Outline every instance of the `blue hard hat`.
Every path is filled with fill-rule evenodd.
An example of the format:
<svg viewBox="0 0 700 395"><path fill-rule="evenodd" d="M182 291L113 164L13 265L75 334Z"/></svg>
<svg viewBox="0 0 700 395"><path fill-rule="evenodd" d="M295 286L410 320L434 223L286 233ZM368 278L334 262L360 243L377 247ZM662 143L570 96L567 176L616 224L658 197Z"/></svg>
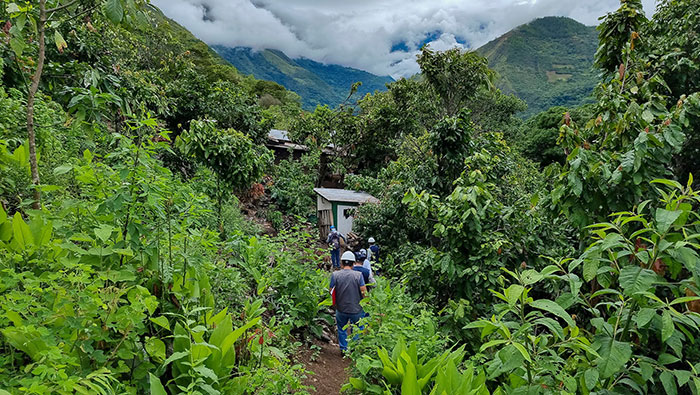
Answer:
<svg viewBox="0 0 700 395"><path fill-rule="evenodd" d="M334 225L333 227L331 224L330 229L331 230L335 230L336 229Z"/></svg>

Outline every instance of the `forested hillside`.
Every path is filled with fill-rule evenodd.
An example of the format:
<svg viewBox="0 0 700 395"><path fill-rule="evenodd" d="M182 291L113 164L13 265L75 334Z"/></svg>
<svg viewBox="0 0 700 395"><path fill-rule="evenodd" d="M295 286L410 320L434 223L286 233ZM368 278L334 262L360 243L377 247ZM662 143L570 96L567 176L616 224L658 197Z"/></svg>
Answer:
<svg viewBox="0 0 700 395"><path fill-rule="evenodd" d="M700 10L693 0L661 1L652 19L645 18L640 0L625 0L600 23L594 66L598 74L592 103L581 107L552 107L522 122L523 101L494 87L489 61L474 51L423 49L417 58L422 77L391 82L385 91L350 99L345 106L302 112L298 96L273 83L243 76L143 0L41 0L29 3L3 0L0 15L0 394L305 394L343 391L350 394L700 394L700 193L693 175L700 173L700 37ZM326 179L372 194L379 202L360 205L354 213L353 236L338 246L360 253L373 237L381 248L380 259L369 262L376 278L360 301L355 323L336 328L343 313L330 296L330 246L320 239L314 190ZM263 143L272 125L288 127L290 138L305 148L275 158ZM347 352L340 354L336 335L352 329ZM353 273L359 301L364 274Z"/></svg>
<svg viewBox="0 0 700 395"><path fill-rule="evenodd" d="M522 114L527 117L555 106L573 107L593 101L592 92L596 82L597 71L594 70L593 61L598 41L595 27L581 24L572 19L563 17L544 17L518 27L478 49L479 52L489 60L489 66L499 74L497 84L505 93L514 94L528 103L528 109Z"/></svg>
<svg viewBox="0 0 700 395"><path fill-rule="evenodd" d="M225 59L233 65L242 73L260 79L273 81L300 95L305 109L312 110L318 105L327 105L334 107L345 102L354 83L359 82L363 83L357 91L358 96L363 96L367 93L386 90L386 84L394 80L388 76L379 76L363 71L337 65L326 65L306 58L292 59L279 50L268 50L254 51L249 48L231 48L220 46L212 47Z"/></svg>

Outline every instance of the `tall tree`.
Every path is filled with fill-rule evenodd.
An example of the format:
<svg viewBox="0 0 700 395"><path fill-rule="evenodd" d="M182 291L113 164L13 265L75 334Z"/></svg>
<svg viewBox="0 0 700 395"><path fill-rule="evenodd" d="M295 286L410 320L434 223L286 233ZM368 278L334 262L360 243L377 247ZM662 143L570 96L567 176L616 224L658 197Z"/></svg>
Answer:
<svg viewBox="0 0 700 395"><path fill-rule="evenodd" d="M493 86L494 72L488 68L488 60L474 51L463 51L459 48L455 48L442 52L435 52L425 45L417 60L423 76L441 98L446 116L454 116L466 105L467 101L475 95L480 89Z"/></svg>
<svg viewBox="0 0 700 395"><path fill-rule="evenodd" d="M115 0L38 0L38 8L31 2L19 4L5 0L7 4L5 10L10 17L9 24L10 45L18 58L30 50L37 55L36 64L30 78L30 83L27 94L26 116L30 166L34 197L33 207L38 210L41 206L40 178L37 159L34 107L36 96L39 91L44 67L46 62L46 44L47 30L53 33L53 40L59 52L63 52L67 44L61 33L61 27L89 14L102 7L106 17L113 23L122 23L128 19L138 19L143 20L146 16L137 8L149 0L133 1Z"/></svg>
<svg viewBox="0 0 700 395"><path fill-rule="evenodd" d="M631 42L632 34L636 35L648 22L644 12L641 0L620 0L620 7L616 11L601 18L602 22L598 27L599 35L599 46L595 56L595 65L607 73L612 73L617 70L627 66L623 51L626 46L631 45L633 50L634 46Z"/></svg>

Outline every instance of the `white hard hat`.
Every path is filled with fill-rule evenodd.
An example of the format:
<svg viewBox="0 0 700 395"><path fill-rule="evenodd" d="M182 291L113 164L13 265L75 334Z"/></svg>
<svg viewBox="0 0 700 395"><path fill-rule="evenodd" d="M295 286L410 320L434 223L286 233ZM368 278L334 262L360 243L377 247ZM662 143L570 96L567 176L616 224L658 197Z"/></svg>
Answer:
<svg viewBox="0 0 700 395"><path fill-rule="evenodd" d="M371 236L368 240L369 243L375 243L375 239L372 237Z"/></svg>
<svg viewBox="0 0 700 395"><path fill-rule="evenodd" d="M355 262L355 255L354 253L350 251L347 251L343 253L341 257L341 261L344 261Z"/></svg>

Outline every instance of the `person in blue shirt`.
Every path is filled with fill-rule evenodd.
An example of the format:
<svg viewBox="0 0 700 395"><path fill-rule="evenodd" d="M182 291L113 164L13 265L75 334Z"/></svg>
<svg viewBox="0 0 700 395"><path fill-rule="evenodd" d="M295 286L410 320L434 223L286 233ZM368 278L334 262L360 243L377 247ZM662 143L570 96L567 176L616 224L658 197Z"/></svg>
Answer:
<svg viewBox="0 0 700 395"><path fill-rule="evenodd" d="M368 251L362 248L359 252L362 258L363 263L363 267L369 271L370 281L374 283L373 271L372 266L370 260L368 256Z"/></svg>
<svg viewBox="0 0 700 395"><path fill-rule="evenodd" d="M327 238L327 242L330 246L332 248L331 252L331 256L332 264L334 268L340 268L340 239L342 238L347 245L347 240L344 235L343 235L336 230L335 226L330 226L330 232Z"/></svg>
<svg viewBox="0 0 700 395"><path fill-rule="evenodd" d="M378 262L380 258L380 249L378 245L376 245L375 239L371 236L368 240L369 245L368 258L369 260L374 262Z"/></svg>
<svg viewBox="0 0 700 395"><path fill-rule="evenodd" d="M370 284L370 279L371 273L364 265L365 258L361 252L357 252L359 253L355 253L355 260L354 265L352 269L361 273L362 274L366 285Z"/></svg>

